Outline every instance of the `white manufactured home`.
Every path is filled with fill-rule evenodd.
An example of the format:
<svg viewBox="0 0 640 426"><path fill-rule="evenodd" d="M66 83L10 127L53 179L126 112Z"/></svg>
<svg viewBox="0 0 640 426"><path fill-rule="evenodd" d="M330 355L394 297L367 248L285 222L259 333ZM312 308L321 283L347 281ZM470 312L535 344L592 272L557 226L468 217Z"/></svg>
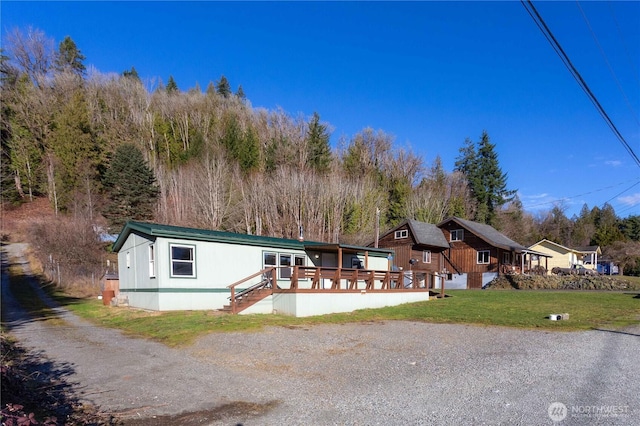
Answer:
<svg viewBox="0 0 640 426"><path fill-rule="evenodd" d="M233 313L279 313L296 316L307 316L389 306L429 299L429 290L409 281L399 272L391 271L392 250L386 249L276 238L138 222L128 222L114 244L114 250L118 252L119 293L127 297L129 306L158 311L181 310L227 310Z"/></svg>

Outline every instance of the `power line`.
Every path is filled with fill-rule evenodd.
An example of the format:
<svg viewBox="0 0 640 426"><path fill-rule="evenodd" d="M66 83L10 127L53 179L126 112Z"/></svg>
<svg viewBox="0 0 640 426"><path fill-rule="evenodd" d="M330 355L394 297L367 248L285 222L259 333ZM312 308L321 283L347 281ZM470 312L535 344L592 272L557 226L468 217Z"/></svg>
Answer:
<svg viewBox="0 0 640 426"><path fill-rule="evenodd" d="M623 194L639 184L640 184L640 181L637 182L621 192L612 197L604 203L603 204L609 203L609 202Z"/></svg>
<svg viewBox="0 0 640 426"><path fill-rule="evenodd" d="M560 58L565 66L591 101L607 124L639 167L640 167L640 159L612 121L598 100L575 67L564 50L534 6L531 0L521 0L521 2L540 30L549 42L556 53Z"/></svg>
<svg viewBox="0 0 640 426"><path fill-rule="evenodd" d="M616 184L601 188L590 191L576 195L539 203L525 206L527 210L528 209L556 203L593 194L594 193L614 188L630 181L624 181ZM631 186L619 193L604 203L605 204L640 184L640 180L634 182Z"/></svg>
<svg viewBox="0 0 640 426"><path fill-rule="evenodd" d="M639 126L640 124L637 115L618 78L612 66L589 21L583 9L578 0L575 1L587 26L590 31L595 43L599 50L612 76L630 111L634 119Z"/></svg>

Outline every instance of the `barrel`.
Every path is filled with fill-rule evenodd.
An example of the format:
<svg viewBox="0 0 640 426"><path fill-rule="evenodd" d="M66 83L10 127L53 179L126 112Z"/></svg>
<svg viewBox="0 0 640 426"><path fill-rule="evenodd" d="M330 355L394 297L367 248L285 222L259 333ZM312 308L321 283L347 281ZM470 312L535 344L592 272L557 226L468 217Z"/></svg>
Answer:
<svg viewBox="0 0 640 426"><path fill-rule="evenodd" d="M115 296L115 291L113 290L104 290L102 293L102 295L103 305L108 306L110 305L111 301Z"/></svg>

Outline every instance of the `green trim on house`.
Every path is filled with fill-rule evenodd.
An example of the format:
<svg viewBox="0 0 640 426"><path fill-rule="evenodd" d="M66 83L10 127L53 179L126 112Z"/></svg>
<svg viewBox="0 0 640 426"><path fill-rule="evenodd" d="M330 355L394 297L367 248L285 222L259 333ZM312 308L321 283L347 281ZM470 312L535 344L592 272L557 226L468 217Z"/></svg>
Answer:
<svg viewBox="0 0 640 426"><path fill-rule="evenodd" d="M305 245L313 245L313 242L302 242L297 240L242 234L220 231L182 227L130 221L125 226L115 242L113 248L114 251L118 251L122 246L131 232L135 232L150 236L181 239L196 241L204 241L269 247L304 250Z"/></svg>
<svg viewBox="0 0 640 426"><path fill-rule="evenodd" d="M122 247L131 233L153 237L160 237L178 239L190 241L199 241L223 243L269 248L305 251L327 248L337 249L339 247L352 251L356 251L363 254L367 252L374 257L387 257L393 250L382 248L362 247L340 244L331 244L320 242L295 240L235 233L202 229L181 227L133 221L129 221L124 227L113 246L113 251L118 252Z"/></svg>

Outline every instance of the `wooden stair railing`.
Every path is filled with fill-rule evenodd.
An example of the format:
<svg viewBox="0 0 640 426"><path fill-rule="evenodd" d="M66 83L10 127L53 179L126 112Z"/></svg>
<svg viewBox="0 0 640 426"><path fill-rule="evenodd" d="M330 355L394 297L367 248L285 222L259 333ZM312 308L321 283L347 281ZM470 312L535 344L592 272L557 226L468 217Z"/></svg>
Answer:
<svg viewBox="0 0 640 426"><path fill-rule="evenodd" d="M442 254L444 258L453 268L458 274L462 274L461 270L455 264L446 254L447 253L442 252Z"/></svg>
<svg viewBox="0 0 640 426"><path fill-rule="evenodd" d="M234 314L238 313L270 295L273 294L273 287L277 286L276 275L276 267L269 267L238 281L228 286L231 292L230 298L230 304L222 308L222 310ZM236 287L262 274L262 280L256 284L242 290L236 292Z"/></svg>

